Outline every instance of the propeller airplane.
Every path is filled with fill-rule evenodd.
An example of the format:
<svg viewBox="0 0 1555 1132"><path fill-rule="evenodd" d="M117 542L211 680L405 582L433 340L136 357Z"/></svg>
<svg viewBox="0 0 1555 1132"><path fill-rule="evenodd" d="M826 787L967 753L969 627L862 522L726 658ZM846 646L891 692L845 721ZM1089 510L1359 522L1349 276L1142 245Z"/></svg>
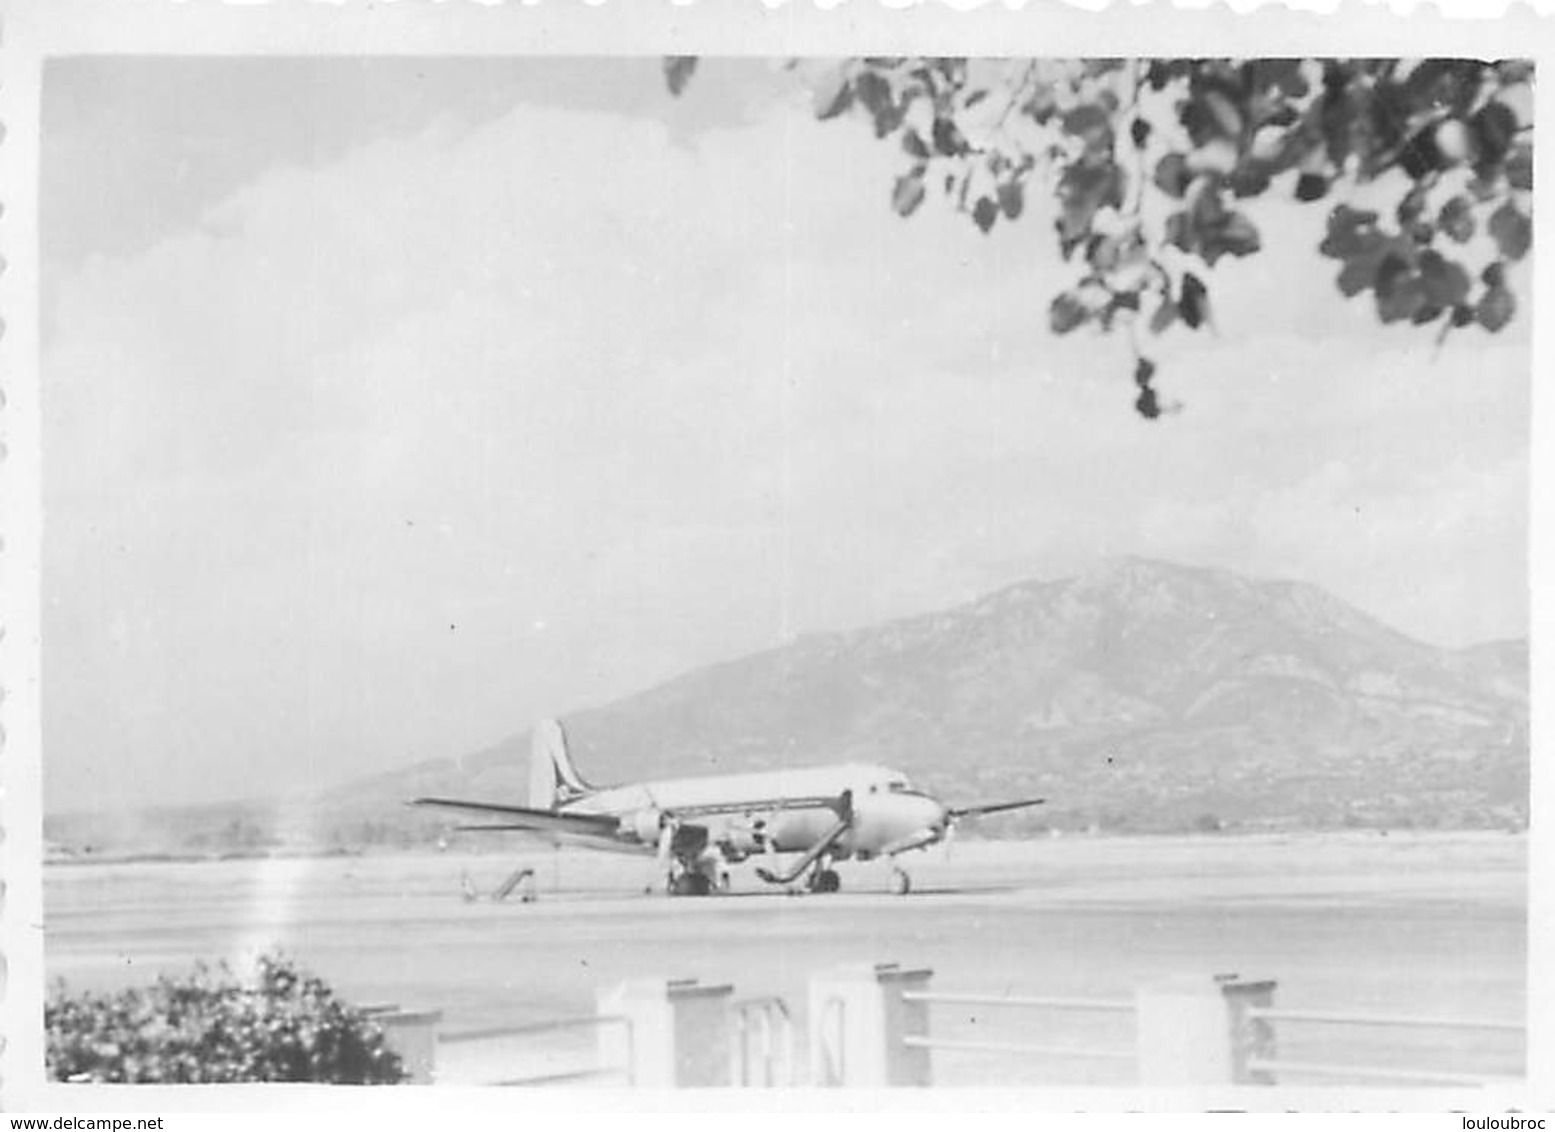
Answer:
<svg viewBox="0 0 1555 1132"><path fill-rule="evenodd" d="M894 893L910 892L911 880L896 858L947 840L959 819L999 813L1042 804L1040 797L953 808L913 786L903 773L878 765L851 763L801 769L693 777L597 788L586 782L574 768L561 723L545 719L534 730L527 806L423 796L409 804L448 810L479 821L459 830L523 832L554 843L654 855L667 894L706 895L727 882L727 866L757 856L763 863L754 871L766 883L788 887L803 878L803 890L822 894L840 889L837 861L886 859L892 867ZM779 862L782 854L799 854L784 867Z"/></svg>

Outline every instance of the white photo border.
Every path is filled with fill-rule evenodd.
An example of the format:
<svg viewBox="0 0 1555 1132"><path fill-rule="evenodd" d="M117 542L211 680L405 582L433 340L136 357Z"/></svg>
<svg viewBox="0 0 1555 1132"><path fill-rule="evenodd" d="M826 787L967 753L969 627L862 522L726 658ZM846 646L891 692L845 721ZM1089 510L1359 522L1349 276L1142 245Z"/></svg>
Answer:
<svg viewBox="0 0 1555 1132"><path fill-rule="evenodd" d="M48 59L76 55L733 55L770 56L922 53L1072 56L1334 55L1526 57L1552 67L1550 23L1521 5L1497 20L1447 20L1425 5L1412 17L1357 3L1326 15L1268 7L1242 14L1215 3L1192 10L1159 3L1084 11L1059 3L958 11L937 3L904 9L858 0L822 10L808 3L510 3L449 2L220 4L203 0L38 0L5 13L0 48L0 203L0 248L7 266L0 278L0 441L5 445L0 470L0 723L4 727L0 764L0 873L5 885L0 941L7 976L1 1013L0 1100L8 1111L298 1111L433 1115L490 1111L719 1112L728 1110L938 1112L1110 1111L1197 1112L1213 1109L1336 1111L1549 1111L1555 1104L1555 840L1555 770L1548 764L1555 683L1555 604L1547 581L1555 576L1550 393L1535 380L1530 518L1532 705L1528 1019L1530 1079L1525 1087L1466 1092L1287 1088L1180 1093L1145 1090L996 1090L830 1095L804 1091L758 1094L553 1093L253 1087L107 1088L53 1085L44 1080L42 1049L43 958L40 619L42 513L39 353L39 176L41 83ZM1534 319L1534 375L1551 373L1551 326ZM1536 260L1536 297L1554 295L1555 255ZM1555 147L1538 148L1536 185L1555 185ZM1550 119L1555 84L1538 82L1538 116Z"/></svg>

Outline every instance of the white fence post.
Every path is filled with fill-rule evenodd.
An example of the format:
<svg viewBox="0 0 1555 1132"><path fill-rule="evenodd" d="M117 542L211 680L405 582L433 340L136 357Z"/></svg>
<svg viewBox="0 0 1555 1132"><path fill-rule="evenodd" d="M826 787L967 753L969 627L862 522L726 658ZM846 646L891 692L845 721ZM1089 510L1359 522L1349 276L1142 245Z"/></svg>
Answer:
<svg viewBox="0 0 1555 1132"><path fill-rule="evenodd" d="M730 1084L732 1022L727 1004L733 988L727 984L703 986L693 979L631 979L600 991L597 1008L600 1015L625 1017L626 1023L602 1023L597 1031L601 1066L626 1068L630 1085L641 1087L726 1086Z"/></svg>
<svg viewBox="0 0 1555 1132"><path fill-rule="evenodd" d="M1270 1008L1276 983L1272 980L1252 981L1230 976L1180 978L1140 987L1137 993L1137 1032L1140 1085L1153 1086L1272 1084L1270 1074L1250 1069L1251 1059L1273 1057L1273 1034L1268 1022L1248 1017L1249 1007Z"/></svg>
<svg viewBox="0 0 1555 1132"><path fill-rule="evenodd" d="M435 1075L436 1025L441 1020L442 1012L434 1010L401 1010L392 1008L364 1011L369 1020L382 1028L387 1046L400 1056L406 1074L404 1081L411 1084L431 1084Z"/></svg>
<svg viewBox="0 0 1555 1132"><path fill-rule="evenodd" d="M813 977L809 986L809 1037L812 1086L871 1087L930 1084L929 1049L903 1044L905 1036L928 1037L927 1004L905 999L907 991L926 992L933 971L926 969L903 969L897 964L847 966Z"/></svg>

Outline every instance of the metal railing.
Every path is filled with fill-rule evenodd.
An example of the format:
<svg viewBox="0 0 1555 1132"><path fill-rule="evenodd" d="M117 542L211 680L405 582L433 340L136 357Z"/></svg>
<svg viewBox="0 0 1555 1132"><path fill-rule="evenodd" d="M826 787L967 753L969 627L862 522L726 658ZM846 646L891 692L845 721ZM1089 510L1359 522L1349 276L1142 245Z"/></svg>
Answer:
<svg viewBox="0 0 1555 1132"><path fill-rule="evenodd" d="M438 1035L438 1046L486 1043L495 1044L506 1040L582 1030L596 1030L601 1026L620 1025L624 1029L626 1057L620 1065L595 1065L525 1074L480 1082L492 1086L540 1086L592 1080L618 1078L631 1085L631 1074L633 1030L630 1017L603 1014L557 1019L515 1026L492 1027Z"/></svg>
<svg viewBox="0 0 1555 1132"><path fill-rule="evenodd" d="M927 1005L992 1007L1002 1009L1034 1009L1115 1014L1132 1014L1136 1008L1133 1001L1052 996L1006 996L909 991L902 993L902 1001ZM932 1037L926 1034L906 1034L900 1040L907 1048L968 1052L1006 1053L1038 1057L1087 1059L1133 1063L1137 1055L1133 1049L1121 1050L1065 1045L1052 1045L996 1040L973 1040Z"/></svg>
<svg viewBox="0 0 1555 1132"><path fill-rule="evenodd" d="M733 1033L733 1054L731 1084L737 1087L784 1087L798 1084L794 1026L790 1012L784 1000L775 995L734 1001L729 1004Z"/></svg>
<svg viewBox="0 0 1555 1132"><path fill-rule="evenodd" d="M1393 1083L1476 1087L1519 1080L1513 1076L1417 1069L1387 1065L1313 1061L1255 1055L1246 1061L1249 1072L1271 1075L1280 1073L1327 1078L1357 1079ZM1441 1031L1475 1031L1522 1035L1526 1033L1525 1025L1497 1020L1397 1014L1349 1013L1329 1010L1285 1009L1270 1007L1248 1007L1244 1016L1249 1024L1291 1023L1393 1029L1419 1029Z"/></svg>
<svg viewBox="0 0 1555 1132"><path fill-rule="evenodd" d="M420 1080L457 1080L472 1084L535 1085L609 1080L642 1087L729 1086L743 1087L929 1085L935 1076L930 1052L991 1056L999 1064L971 1065L1004 1075L1022 1059L1081 1062L1077 1074L1110 1078L1121 1075L1111 1066L1133 1063L1135 1080L1147 1086L1272 1085L1292 1077L1409 1085L1480 1086L1521 1080L1519 1070L1492 1076L1507 1047L1451 1035L1478 1034L1523 1038L1525 1025L1500 1020L1277 1007L1275 982L1226 975L1176 976L1139 985L1132 999L938 992L930 989L931 970L876 963L835 968L811 978L807 1034L801 1048L788 1004L776 995L736 1000L729 985L700 985L694 980L641 980L621 984L599 999L600 1014L442 1034L434 1039L438 1011L371 1010ZM1379 1028L1396 1031L1392 1044L1370 1041L1371 1056L1323 1027ZM999 1017L1022 1010L1009 1040L975 1029L985 1011ZM525 1051L522 1039L593 1031L594 1043L548 1039ZM1114 1040L1114 1018L1132 1021L1132 1040ZM941 1070L965 1072L967 1059L951 1055ZM1082 1017L1038 1023L1045 1015ZM1410 1037L1431 1030L1440 1037Z"/></svg>

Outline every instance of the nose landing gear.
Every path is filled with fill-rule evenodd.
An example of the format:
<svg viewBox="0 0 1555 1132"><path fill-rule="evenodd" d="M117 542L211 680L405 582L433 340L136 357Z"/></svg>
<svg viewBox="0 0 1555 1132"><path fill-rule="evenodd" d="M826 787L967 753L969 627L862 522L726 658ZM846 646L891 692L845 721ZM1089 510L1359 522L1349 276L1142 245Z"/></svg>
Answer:
<svg viewBox="0 0 1555 1132"><path fill-rule="evenodd" d="M907 895L911 890L911 878L907 872L893 862L892 867L891 892L896 895Z"/></svg>

